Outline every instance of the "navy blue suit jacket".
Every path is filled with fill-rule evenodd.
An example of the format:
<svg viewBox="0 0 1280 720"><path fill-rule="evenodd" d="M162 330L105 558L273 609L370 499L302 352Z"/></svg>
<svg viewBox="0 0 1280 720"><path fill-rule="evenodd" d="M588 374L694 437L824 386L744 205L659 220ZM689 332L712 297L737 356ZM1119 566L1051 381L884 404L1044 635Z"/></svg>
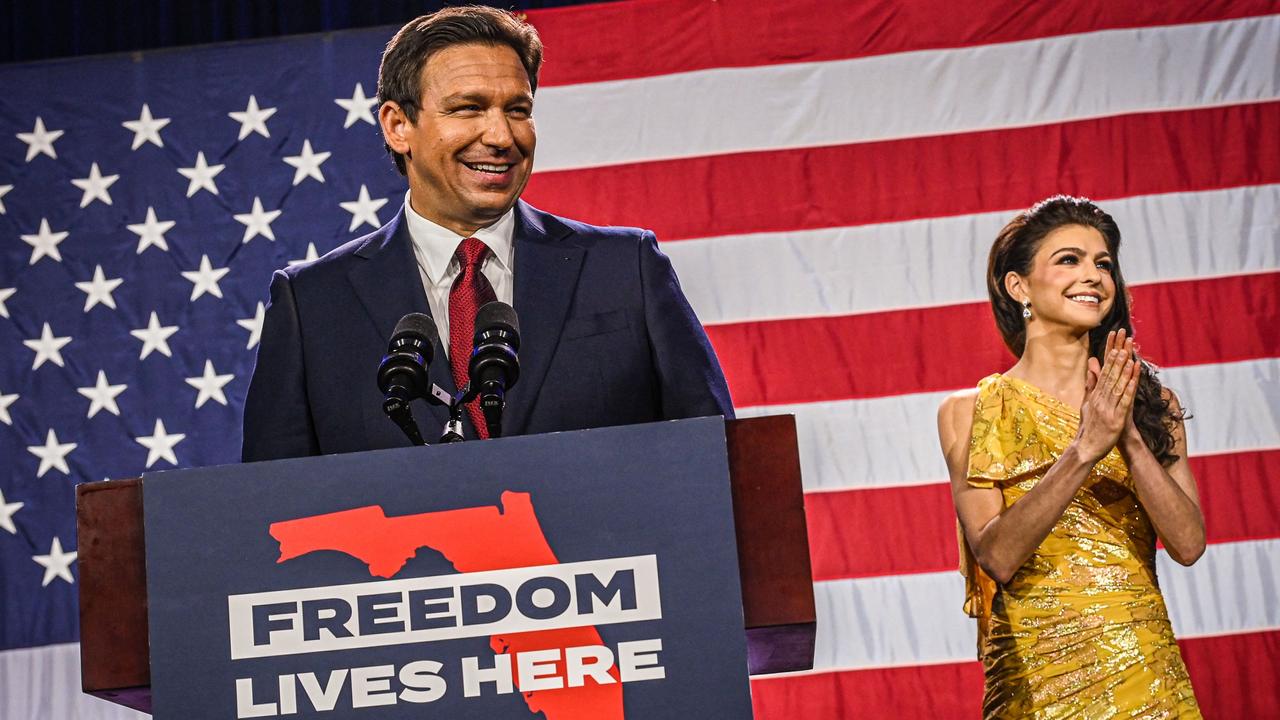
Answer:
<svg viewBox="0 0 1280 720"><path fill-rule="evenodd" d="M521 323L520 378L508 395L503 424L505 435L540 433L710 415L733 416L724 376L704 331L682 293L669 260L658 249L653 233L636 229L596 227L553 216L518 201L514 237L514 307ZM374 376L396 322L407 312L430 313L402 210L389 224L316 260L274 273L256 364L245 405L243 459L251 461L407 446L403 433L383 414ZM444 408L415 401L413 414L428 443L439 437L448 415ZM430 380L452 393L456 390L443 347L437 345ZM463 421L469 435L474 433L469 417Z"/></svg>

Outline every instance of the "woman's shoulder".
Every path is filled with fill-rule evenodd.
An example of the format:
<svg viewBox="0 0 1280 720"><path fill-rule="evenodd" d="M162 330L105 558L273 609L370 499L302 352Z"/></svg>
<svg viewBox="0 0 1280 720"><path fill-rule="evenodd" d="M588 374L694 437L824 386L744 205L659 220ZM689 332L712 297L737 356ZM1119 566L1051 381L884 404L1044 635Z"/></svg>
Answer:
<svg viewBox="0 0 1280 720"><path fill-rule="evenodd" d="M949 394L941 402L938 409L938 420L940 435L967 435L973 423L975 411L983 397L989 395L1000 383L1003 377L999 374L994 374L982 379L975 387L959 390Z"/></svg>
<svg viewBox="0 0 1280 720"><path fill-rule="evenodd" d="M945 453L950 453L949 448L957 447L957 441L968 437L972 426L973 414L978 394L977 387L954 392L943 399L938 410L938 434Z"/></svg>
<svg viewBox="0 0 1280 720"><path fill-rule="evenodd" d="M956 391L946 396L939 405L939 418L952 418L958 414L971 415L980 392L980 388L974 387Z"/></svg>
<svg viewBox="0 0 1280 720"><path fill-rule="evenodd" d="M939 405L939 418L955 418L960 417L971 418L975 407L981 397L989 393L1002 382L1003 376L997 373L983 378L975 387L958 390L946 396Z"/></svg>

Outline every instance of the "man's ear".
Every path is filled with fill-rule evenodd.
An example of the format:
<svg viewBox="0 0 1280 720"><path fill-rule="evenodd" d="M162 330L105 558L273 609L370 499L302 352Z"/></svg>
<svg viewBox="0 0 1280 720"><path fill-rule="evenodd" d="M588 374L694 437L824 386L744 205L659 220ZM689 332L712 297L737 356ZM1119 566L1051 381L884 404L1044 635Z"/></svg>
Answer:
<svg viewBox="0 0 1280 720"><path fill-rule="evenodd" d="M1015 272L1011 271L1005 274L1004 281L1005 288L1010 297L1020 304L1029 298L1029 290L1023 277Z"/></svg>
<svg viewBox="0 0 1280 720"><path fill-rule="evenodd" d="M403 155L408 155L410 151L409 138L414 128L409 119L399 104L393 101L385 101L379 109L379 121L386 144L394 151Z"/></svg>

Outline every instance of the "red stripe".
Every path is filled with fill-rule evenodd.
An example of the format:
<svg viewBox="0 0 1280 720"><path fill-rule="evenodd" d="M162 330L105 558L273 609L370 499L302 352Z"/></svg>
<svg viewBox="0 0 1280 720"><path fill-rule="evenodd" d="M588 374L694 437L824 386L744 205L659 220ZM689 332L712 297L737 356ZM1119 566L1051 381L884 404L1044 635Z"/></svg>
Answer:
<svg viewBox="0 0 1280 720"><path fill-rule="evenodd" d="M958 563L956 520L948 484L931 484L911 487L875 488L805 494L805 503L813 579L819 581L861 577L956 570Z"/></svg>
<svg viewBox="0 0 1280 720"><path fill-rule="evenodd" d="M752 694L756 720L792 720L796 718L859 718L864 720L911 718L980 718L984 683L980 664L976 662L847 671L756 679L752 681ZM1236 635L1180 640L1179 644L1203 715L1207 719L1280 718L1280 694L1275 683L1280 674L1280 631L1269 631Z"/></svg>
<svg viewBox="0 0 1280 720"><path fill-rule="evenodd" d="M1220 543L1275 538L1280 537L1280 516L1275 511L1280 505L1280 449L1195 457L1190 458L1190 466L1197 480L1209 543ZM1194 418L1188 422L1194 426Z"/></svg>
<svg viewBox="0 0 1280 720"><path fill-rule="evenodd" d="M801 718L820 720L850 719L869 720L880 718L895 720L915 718L956 719L981 718L983 678L981 665L976 662L821 673L817 674L753 679L751 687L755 720L795 720Z"/></svg>
<svg viewBox="0 0 1280 720"><path fill-rule="evenodd" d="M1280 350L1280 273L1265 273L1207 280L1193 280L1142 285L1133 288L1134 335L1141 343L1140 351L1161 365L1172 366L1204 364L1277 356Z"/></svg>
<svg viewBox="0 0 1280 720"><path fill-rule="evenodd" d="M1183 640L1179 643L1200 705L1206 719L1280 718L1280 687L1276 684L1280 674L1280 631L1254 633Z"/></svg>
<svg viewBox="0 0 1280 720"><path fill-rule="evenodd" d="M605 81L726 67L835 60L926 49L944 49L1111 29L1203 22L1274 13L1277 7L1266 0L1225 0L1191 3L1153 3L1142 0L1076 0L1030 5L1020 0L992 0L958 3L948 0L879 0L855 3L834 3L829 0L789 0L785 3L754 0L648 0L529 12L528 18L538 29L548 51L540 79L543 86Z"/></svg>
<svg viewBox="0 0 1280 720"><path fill-rule="evenodd" d="M987 302L843 316L725 324L706 328L730 383L734 403L739 407L839 400L938 391L974 386L979 378L1008 368L1014 361L998 335ZM1163 366L1223 363L1280 355L1280 277L1279 272L1153 284L1132 288L1136 336L1143 356Z"/></svg>
<svg viewBox="0 0 1280 720"><path fill-rule="evenodd" d="M958 562L956 519L948 485L939 483L912 487L876 488L806 494L805 503L814 581L955 570ZM1191 465L1197 479L1210 544L1280 537L1280 518L1273 509L1280 506L1280 487L1272 479L1280 476L1280 450L1265 450L1191 458Z"/></svg>
<svg viewBox="0 0 1280 720"><path fill-rule="evenodd" d="M663 241L744 233L838 227L1023 208L1057 191L1103 199L1280 182L1280 102L1137 114L1038 126L803 149L774 150L540 173L534 175L523 197L542 209L600 224L640 226L654 229Z"/></svg>

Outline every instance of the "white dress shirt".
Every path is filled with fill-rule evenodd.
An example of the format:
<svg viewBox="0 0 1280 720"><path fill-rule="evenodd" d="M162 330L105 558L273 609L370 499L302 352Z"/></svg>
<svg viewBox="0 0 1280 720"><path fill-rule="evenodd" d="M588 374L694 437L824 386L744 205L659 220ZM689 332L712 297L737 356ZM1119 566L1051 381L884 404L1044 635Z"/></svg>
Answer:
<svg viewBox="0 0 1280 720"><path fill-rule="evenodd" d="M435 320L442 344L447 355L449 347L449 320L448 305L450 290L462 269L454 257L458 245L466 238L423 217L414 210L407 192L404 205L407 225L431 313ZM481 271L493 288L496 299L509 304L513 304L513 286L514 254L513 237L515 221L513 208L490 226L479 230L472 236L486 245L492 251L481 265Z"/></svg>

